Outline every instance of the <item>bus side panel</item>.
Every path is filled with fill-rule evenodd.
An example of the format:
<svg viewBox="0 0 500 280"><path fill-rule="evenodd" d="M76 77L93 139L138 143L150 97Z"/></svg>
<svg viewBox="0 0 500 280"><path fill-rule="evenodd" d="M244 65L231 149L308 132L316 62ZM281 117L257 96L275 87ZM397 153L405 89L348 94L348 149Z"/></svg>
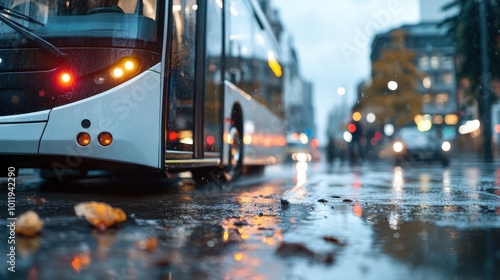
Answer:
<svg viewBox="0 0 500 280"><path fill-rule="evenodd" d="M243 165L262 165L279 163L283 161L285 152L286 140L286 127L284 121L279 118L268 109L249 95L242 91L230 82L226 81L225 84L224 119L230 121L233 106L237 103L242 107L244 150ZM226 142L223 151L223 164L228 165L228 146ZM224 124L224 140L230 129L230 123L227 121Z"/></svg>
<svg viewBox="0 0 500 280"><path fill-rule="evenodd" d="M46 123L40 122L36 123L26 123L4 124L0 124L0 156L2 153L11 154L36 154L38 149L38 144L44 128Z"/></svg>
<svg viewBox="0 0 500 280"><path fill-rule="evenodd" d="M4 116L0 117L0 154L6 154L10 155L15 154L37 154L39 142L47 121L49 114L49 110L45 110L43 111L18 115Z"/></svg>
<svg viewBox="0 0 500 280"><path fill-rule="evenodd" d="M75 162L80 158L100 159L125 163L136 164L154 168L164 168L161 159L161 117L162 103L159 72L147 71L140 75L111 90L84 100L59 107L54 108L50 114L47 126L41 140L39 153L49 155L63 155L69 157L75 157ZM77 144L75 139L79 132L88 132L91 137L91 143L87 146L83 147ZM104 147L98 143L98 135L102 132L110 132L114 138L111 145ZM83 127L83 120L89 120L91 124L87 129ZM79 166L71 166L76 170Z"/></svg>

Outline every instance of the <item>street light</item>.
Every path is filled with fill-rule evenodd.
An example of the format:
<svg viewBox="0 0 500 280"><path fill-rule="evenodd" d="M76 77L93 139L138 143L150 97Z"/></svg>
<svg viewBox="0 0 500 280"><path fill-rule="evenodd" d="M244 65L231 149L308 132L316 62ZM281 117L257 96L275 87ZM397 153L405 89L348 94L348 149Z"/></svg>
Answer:
<svg viewBox="0 0 500 280"><path fill-rule="evenodd" d="M390 90L395 91L398 87L398 83L394 81L389 81L387 85L387 86Z"/></svg>
<svg viewBox="0 0 500 280"><path fill-rule="evenodd" d="M393 135L394 133L394 129L395 131L394 125L393 125L389 123L384 126L384 131L385 135L389 136L389 137Z"/></svg>
<svg viewBox="0 0 500 280"><path fill-rule="evenodd" d="M352 115L352 119L357 122L361 120L362 116L362 114L361 113L356 111L356 113L355 111Z"/></svg>
<svg viewBox="0 0 500 280"><path fill-rule="evenodd" d="M369 113L366 115L366 119L368 123L374 123L376 120L376 115L373 113Z"/></svg>

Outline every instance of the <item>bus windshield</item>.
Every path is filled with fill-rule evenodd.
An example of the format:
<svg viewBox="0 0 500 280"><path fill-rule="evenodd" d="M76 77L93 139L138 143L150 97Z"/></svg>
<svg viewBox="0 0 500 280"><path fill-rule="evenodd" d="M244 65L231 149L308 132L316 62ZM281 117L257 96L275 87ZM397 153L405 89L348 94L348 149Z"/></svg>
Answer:
<svg viewBox="0 0 500 280"><path fill-rule="evenodd" d="M43 38L58 46L106 46L115 47L123 46L132 47L138 44L157 43L159 39L157 19L157 2L152 0L28 0L2 0L3 9L2 16L8 18L10 22L15 21L17 25L27 29L38 36ZM5 48L14 47L19 48L26 44L25 36L8 25L3 20L0 24L0 47ZM26 15L26 19L19 18L19 14Z"/></svg>

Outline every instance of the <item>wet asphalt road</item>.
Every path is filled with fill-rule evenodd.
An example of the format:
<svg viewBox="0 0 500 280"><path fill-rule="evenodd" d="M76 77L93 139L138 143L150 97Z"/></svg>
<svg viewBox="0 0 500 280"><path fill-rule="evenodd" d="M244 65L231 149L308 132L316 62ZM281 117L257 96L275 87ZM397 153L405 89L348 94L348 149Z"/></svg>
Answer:
<svg viewBox="0 0 500 280"><path fill-rule="evenodd" d="M45 225L41 233L35 238L16 236L15 273L8 271L7 255L9 251L7 220L7 180L1 179L0 207L3 242L0 239L0 278L5 279L500 279L500 163L485 164L475 160L461 159L445 169L439 165L406 165L398 168L385 161L352 165L337 161L331 168L322 163L269 167L263 176L243 178L233 183L197 185L190 179L151 179L131 177L102 178L98 176L66 182L59 186L46 183L29 170L18 175L16 183L16 214L33 209L40 215ZM97 230L81 218L76 217L73 208L78 202L100 201L123 209L127 215L127 221L104 231Z"/></svg>

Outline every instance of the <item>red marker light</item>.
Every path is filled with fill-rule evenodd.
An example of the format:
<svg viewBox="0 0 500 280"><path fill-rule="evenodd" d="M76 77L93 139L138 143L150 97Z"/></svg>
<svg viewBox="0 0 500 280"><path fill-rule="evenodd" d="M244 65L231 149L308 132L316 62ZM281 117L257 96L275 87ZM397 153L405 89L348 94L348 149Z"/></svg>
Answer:
<svg viewBox="0 0 500 280"><path fill-rule="evenodd" d="M72 84L73 80L73 78L71 74L67 72L63 72L59 77L60 84L64 86L68 86Z"/></svg>

